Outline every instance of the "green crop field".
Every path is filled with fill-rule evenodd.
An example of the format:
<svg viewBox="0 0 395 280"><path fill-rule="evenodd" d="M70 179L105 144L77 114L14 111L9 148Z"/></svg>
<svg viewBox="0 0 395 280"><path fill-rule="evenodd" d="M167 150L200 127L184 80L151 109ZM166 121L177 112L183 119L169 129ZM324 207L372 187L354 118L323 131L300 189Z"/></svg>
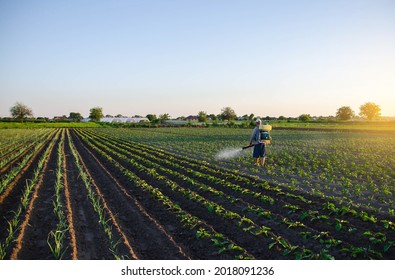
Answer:
<svg viewBox="0 0 395 280"><path fill-rule="evenodd" d="M267 146L267 160L264 168L253 165L252 149L240 150L248 144L252 129L228 128L84 128L0 129L0 258L5 259L277 259L395 259L395 171L395 133L369 133L337 131L273 130L271 144Z"/></svg>

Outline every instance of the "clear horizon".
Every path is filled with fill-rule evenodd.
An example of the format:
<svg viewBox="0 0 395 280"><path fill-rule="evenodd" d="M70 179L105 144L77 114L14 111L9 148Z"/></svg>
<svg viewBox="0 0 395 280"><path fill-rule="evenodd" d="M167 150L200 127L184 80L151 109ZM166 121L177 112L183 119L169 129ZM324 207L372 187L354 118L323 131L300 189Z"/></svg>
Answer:
<svg viewBox="0 0 395 280"><path fill-rule="evenodd" d="M102 106L104 114L140 115L169 113L171 117L195 115L200 111L218 115L223 107L232 107L239 116L253 113L260 116L277 116L296 117L304 113L314 116L335 115L338 108L349 105L358 115L360 105L372 101L381 107L382 116L395 116L395 1L241 1L97 1L0 1L0 117L10 117L9 108L19 101L32 108L35 117L50 117L78 112L87 117L91 107Z"/></svg>

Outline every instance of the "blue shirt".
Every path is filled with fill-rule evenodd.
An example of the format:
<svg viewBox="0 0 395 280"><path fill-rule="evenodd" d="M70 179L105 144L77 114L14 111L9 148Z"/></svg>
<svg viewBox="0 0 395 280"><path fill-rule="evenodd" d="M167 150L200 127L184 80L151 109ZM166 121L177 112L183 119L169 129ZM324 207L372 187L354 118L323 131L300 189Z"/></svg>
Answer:
<svg viewBox="0 0 395 280"><path fill-rule="evenodd" d="M261 139L260 138L260 131L259 126L256 126L253 131L250 139L250 142L254 144L259 144Z"/></svg>

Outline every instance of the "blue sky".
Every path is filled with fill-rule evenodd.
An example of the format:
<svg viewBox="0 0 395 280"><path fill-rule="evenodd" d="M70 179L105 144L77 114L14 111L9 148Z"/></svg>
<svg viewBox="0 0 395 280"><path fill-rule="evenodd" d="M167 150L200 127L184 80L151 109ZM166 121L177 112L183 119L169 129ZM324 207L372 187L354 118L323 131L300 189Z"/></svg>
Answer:
<svg viewBox="0 0 395 280"><path fill-rule="evenodd" d="M373 101L382 108L382 115L395 116L395 1L374 0L370 1L268 1L204 1L175 1L134 0L124 1L26 1L0 0L0 116L10 116L9 109L16 101L24 103L33 109L34 115L51 117L77 111L87 117L90 107L101 106L105 114L139 115L168 113L173 117L196 114L200 111L218 114L224 106L231 106L239 116L252 113L262 116L297 116L304 113L315 115L334 115L340 106L349 106L358 114L360 105Z"/></svg>

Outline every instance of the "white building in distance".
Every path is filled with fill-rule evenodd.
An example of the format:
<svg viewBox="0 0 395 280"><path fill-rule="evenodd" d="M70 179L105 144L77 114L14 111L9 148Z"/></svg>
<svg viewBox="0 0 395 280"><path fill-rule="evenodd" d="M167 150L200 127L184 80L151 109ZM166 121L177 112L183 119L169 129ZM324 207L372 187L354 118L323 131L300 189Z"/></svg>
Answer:
<svg viewBox="0 0 395 280"><path fill-rule="evenodd" d="M119 117L121 118L113 117L106 117L100 119L100 122L111 123L136 123L145 122L149 122L148 118L144 117L131 117L133 118L125 117ZM82 122L89 122L90 120L90 118L85 118L80 121Z"/></svg>

